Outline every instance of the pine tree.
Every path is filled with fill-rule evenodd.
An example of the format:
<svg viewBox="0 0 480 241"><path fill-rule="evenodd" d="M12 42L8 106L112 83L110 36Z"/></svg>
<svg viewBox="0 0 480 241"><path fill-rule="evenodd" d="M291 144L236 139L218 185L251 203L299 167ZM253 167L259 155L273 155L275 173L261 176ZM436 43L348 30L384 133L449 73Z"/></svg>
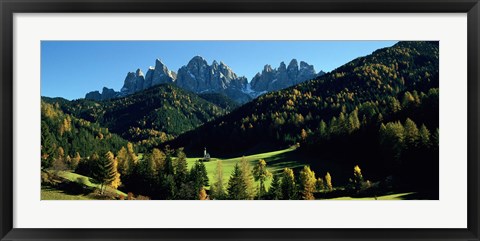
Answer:
<svg viewBox="0 0 480 241"><path fill-rule="evenodd" d="M179 148L177 151L177 157L174 161L174 170L176 182L179 187L181 184L186 182L188 174L186 155L183 151L183 148Z"/></svg>
<svg viewBox="0 0 480 241"><path fill-rule="evenodd" d="M419 129L419 134L420 144L424 147L429 147L431 143L430 137L431 137L430 131L428 130L424 124L422 124L420 130Z"/></svg>
<svg viewBox="0 0 480 241"><path fill-rule="evenodd" d="M437 149L439 148L439 129L437 128L432 136L432 142L433 146Z"/></svg>
<svg viewBox="0 0 480 241"><path fill-rule="evenodd" d="M404 134L405 142L408 147L413 148L417 146L417 144L419 137L419 131L415 123L409 118L407 118L404 125Z"/></svg>
<svg viewBox="0 0 480 241"><path fill-rule="evenodd" d="M271 185L269 189L269 194L270 198L274 200L278 200L282 199L282 195L281 184L279 175L273 175L273 179Z"/></svg>
<svg viewBox="0 0 480 241"><path fill-rule="evenodd" d="M208 186L208 178L205 166L203 163L197 160L194 165L191 169L190 174L190 180L193 184L193 187L195 191L200 191L204 186Z"/></svg>
<svg viewBox="0 0 480 241"><path fill-rule="evenodd" d="M105 185L106 185L115 181L117 177L117 174L116 167L113 154L109 151L102 156L96 161L96 168L94 172L94 178L101 184L100 189L102 195L104 192Z"/></svg>
<svg viewBox="0 0 480 241"><path fill-rule="evenodd" d="M164 175L174 175L174 164L172 158L172 154L170 153L166 153L165 164L163 172Z"/></svg>
<svg viewBox="0 0 480 241"><path fill-rule="evenodd" d="M247 185L245 182L244 175L242 170L238 163L236 163L234 167L234 169L229 180L228 185L227 192L228 190L228 199L235 200L245 200L250 199L249 195L247 191Z"/></svg>

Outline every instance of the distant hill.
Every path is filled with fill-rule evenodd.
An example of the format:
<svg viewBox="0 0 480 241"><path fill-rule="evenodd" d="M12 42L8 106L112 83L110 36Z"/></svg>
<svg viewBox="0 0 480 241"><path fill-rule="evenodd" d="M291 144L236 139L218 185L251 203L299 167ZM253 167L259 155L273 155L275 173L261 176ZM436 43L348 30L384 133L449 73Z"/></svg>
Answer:
<svg viewBox="0 0 480 241"><path fill-rule="evenodd" d="M163 142L171 139L187 131L191 130L228 112L223 106L230 108L235 108L228 100L220 97L216 98L218 105L204 99L193 93L189 92L170 84L161 84L145 90L123 97L105 101L96 101L81 99L80 100L68 101L61 99L43 98L48 102L58 102L63 111L73 116L97 123L104 127L108 128L112 133L117 133L126 139L135 142L142 142L145 146L158 145ZM212 95L210 99L216 99Z"/></svg>
<svg viewBox="0 0 480 241"><path fill-rule="evenodd" d="M127 141L115 134L110 132L107 128L103 128L97 123L93 123L66 113L59 107L69 102L67 100L55 98L41 101L41 130L42 160L43 166L51 166L53 158L60 156L66 159L75 157L77 153L82 157L91 156L94 152L99 153L104 153L107 151L118 151L121 147L126 145Z"/></svg>

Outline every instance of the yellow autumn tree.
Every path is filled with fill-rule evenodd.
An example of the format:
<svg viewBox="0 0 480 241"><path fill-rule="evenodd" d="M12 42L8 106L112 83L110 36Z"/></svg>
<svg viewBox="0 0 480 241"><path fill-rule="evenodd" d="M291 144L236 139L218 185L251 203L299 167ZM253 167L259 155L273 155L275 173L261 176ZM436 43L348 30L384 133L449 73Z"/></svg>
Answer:
<svg viewBox="0 0 480 241"><path fill-rule="evenodd" d="M315 176L315 173L311 170L309 166L304 166L303 170L300 173L300 177L299 175L300 181L300 190L301 198L305 200L313 200L315 199L313 193L314 193L316 188L315 188L317 180Z"/></svg>
<svg viewBox="0 0 480 241"><path fill-rule="evenodd" d="M207 200L207 195L205 189L204 190L203 186L199 192L199 200Z"/></svg>
<svg viewBox="0 0 480 241"><path fill-rule="evenodd" d="M333 190L332 179L332 178L329 172L327 172L325 178L326 186L329 191L332 191Z"/></svg>

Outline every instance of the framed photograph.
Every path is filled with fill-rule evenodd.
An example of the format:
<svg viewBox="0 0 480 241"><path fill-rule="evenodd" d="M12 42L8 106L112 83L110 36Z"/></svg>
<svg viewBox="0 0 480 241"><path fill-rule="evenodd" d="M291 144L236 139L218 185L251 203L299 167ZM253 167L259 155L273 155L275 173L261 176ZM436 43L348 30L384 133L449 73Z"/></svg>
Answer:
<svg viewBox="0 0 480 241"><path fill-rule="evenodd" d="M238 1L75 1L1 1L1 125L0 146L1 240L231 240L390 240L479 240L478 116L479 90L479 0L385 1Z"/></svg>

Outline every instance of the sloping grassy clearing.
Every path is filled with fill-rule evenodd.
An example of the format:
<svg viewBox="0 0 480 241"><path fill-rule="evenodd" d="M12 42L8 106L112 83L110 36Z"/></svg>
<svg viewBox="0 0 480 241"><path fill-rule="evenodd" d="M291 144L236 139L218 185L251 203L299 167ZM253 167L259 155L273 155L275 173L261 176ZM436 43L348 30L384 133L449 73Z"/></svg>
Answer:
<svg viewBox="0 0 480 241"><path fill-rule="evenodd" d="M293 147L277 151L263 153L246 156L242 157L238 157L226 159L212 158L209 162L204 162L207 172L210 183L211 185L214 181L215 172L218 161L220 160L222 161L223 173L224 186L226 187L229 179L234 169L235 164L239 162L243 158L250 162L252 168L257 164L258 160L263 159L267 162L267 168L270 172L275 173L281 170L286 167L291 168L295 168L303 165L300 163L289 160L289 158L285 158L285 155L292 152L297 149ZM189 169L193 166L196 161L201 159L204 157L191 157L187 159L187 164ZM271 178L266 181L265 185L267 190L272 180Z"/></svg>
<svg viewBox="0 0 480 241"><path fill-rule="evenodd" d="M60 190L44 187L42 187L41 192L41 200L95 200L91 198L82 194L77 195L67 194Z"/></svg>
<svg viewBox="0 0 480 241"><path fill-rule="evenodd" d="M91 178L76 173L65 171L60 171L59 170L58 175L59 176L73 182L76 182L84 185L88 187L96 188L100 188L101 185L96 183L91 183ZM107 186L105 191L112 192L113 192L119 195L126 196L128 195L125 193Z"/></svg>

